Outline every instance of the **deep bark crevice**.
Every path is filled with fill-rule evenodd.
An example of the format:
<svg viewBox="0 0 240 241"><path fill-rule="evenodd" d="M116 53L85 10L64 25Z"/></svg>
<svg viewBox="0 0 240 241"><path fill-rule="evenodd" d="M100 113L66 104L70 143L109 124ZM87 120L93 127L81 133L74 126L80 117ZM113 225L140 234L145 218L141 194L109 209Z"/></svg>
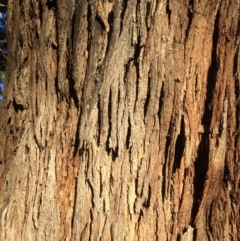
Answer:
<svg viewBox="0 0 240 241"><path fill-rule="evenodd" d="M226 164L224 167L223 181L225 185L226 187L228 182L230 179L231 181L231 170L229 169L229 165ZM235 158L236 160L236 157Z"/></svg>
<svg viewBox="0 0 240 241"><path fill-rule="evenodd" d="M69 93L70 97L71 98L73 99L76 109L79 109L79 102L77 89L75 87L75 82L78 81L74 79L72 74L72 70L73 66L71 61L72 57L73 45L73 38L74 34L72 32L70 37L69 35L68 38L67 42L69 46L69 52L70 56L67 61L67 69ZM72 25L74 23L75 19L75 15L73 15L72 21Z"/></svg>
<svg viewBox="0 0 240 241"><path fill-rule="evenodd" d="M158 220L159 216L158 218L158 213L156 210L156 220L155 229L155 233L156 241L159 241L158 233L159 227L159 221Z"/></svg>
<svg viewBox="0 0 240 241"><path fill-rule="evenodd" d="M152 193L150 183L148 186L148 196L146 200L144 201L143 205L145 208L149 208L150 206L151 197Z"/></svg>
<svg viewBox="0 0 240 241"><path fill-rule="evenodd" d="M210 126L210 124L212 117L212 107L213 95L215 87L216 81L216 76L218 68L218 64L217 47L218 38L219 32L218 34L219 16L219 12L218 10L216 17L214 26L214 30L212 38L212 50L211 63L208 71L207 84L207 97L205 101L205 111L202 120L202 124L205 125Z"/></svg>
<svg viewBox="0 0 240 241"><path fill-rule="evenodd" d="M159 107L157 115L158 114L159 121L160 120L162 112L163 105L164 101L164 82L162 82L162 83L159 99Z"/></svg>
<svg viewBox="0 0 240 241"><path fill-rule="evenodd" d="M57 7L57 0L47 0L46 5L49 11L50 10L55 10Z"/></svg>
<svg viewBox="0 0 240 241"><path fill-rule="evenodd" d="M113 149L111 150L112 156L112 161L116 161L116 159L118 156L118 147L117 145L115 150Z"/></svg>
<svg viewBox="0 0 240 241"><path fill-rule="evenodd" d="M238 69L238 65L239 65L238 61L238 57L240 54L239 46L238 45L235 51L233 65L233 71L235 83L234 83L236 100L235 104L236 106L235 111L236 119L239 120L240 120L240 85ZM237 121L236 123L236 127L237 131L234 134L235 138L235 142L234 145L236 149L237 147L238 140L240 133L240 121ZM240 29L240 23L239 25L239 29ZM240 30L238 30L239 33Z"/></svg>
<svg viewBox="0 0 240 241"><path fill-rule="evenodd" d="M193 240L196 240L197 236L197 229L194 229L193 232Z"/></svg>
<svg viewBox="0 0 240 241"><path fill-rule="evenodd" d="M76 13L76 11L79 9L74 9L76 10L73 13L71 23L72 29L71 38L71 42L72 50L73 52L76 48L76 42L77 42L76 40L78 36L79 30L78 30L80 23L77 21L79 21L79 17ZM73 65L73 58L70 60L72 60L71 65ZM74 56L72 53L72 57ZM77 6L75 7L77 8Z"/></svg>
<svg viewBox="0 0 240 241"><path fill-rule="evenodd" d="M94 227L93 229L93 224L94 220L93 217L93 208L91 208L90 211L90 222L89 227L90 225L89 230L89 239L87 240L91 240L91 237L93 233Z"/></svg>
<svg viewBox="0 0 240 241"><path fill-rule="evenodd" d="M108 156L113 148L110 145L110 141L112 129L112 122L111 118L112 114L112 94L111 87L109 91L108 107L108 134L106 142L106 150L108 154Z"/></svg>
<svg viewBox="0 0 240 241"><path fill-rule="evenodd" d="M110 40L113 32L114 20L115 19L114 16L114 11L110 11L112 12L109 12L108 17L109 29L108 36L108 40Z"/></svg>
<svg viewBox="0 0 240 241"><path fill-rule="evenodd" d="M117 113L117 110L113 109L112 104L112 96L113 94L110 88L110 91L109 102L111 102L109 106L108 105L109 110L108 108L109 120L109 132L107 140L108 140L108 145L109 143L110 138L109 140L110 136L111 138L112 126L112 121L114 121L114 119L112 119L112 111L116 111ZM112 161L115 161L116 159L119 155L118 139L116 136L117 142L115 148L116 149L112 148L110 150L112 157ZM118 102L119 104L120 94L120 90L118 90ZM100 121L99 124L101 123ZM117 135L116 133L115 135ZM100 116L99 117L100 119Z"/></svg>
<svg viewBox="0 0 240 241"><path fill-rule="evenodd" d="M144 118L146 118L148 107L150 100L151 85L151 73L149 70L148 77L148 84L147 91L147 95L144 106Z"/></svg>
<svg viewBox="0 0 240 241"><path fill-rule="evenodd" d="M102 171L100 168L99 176L100 176L99 191L99 197L102 198L103 184ZM104 210L105 208L105 204L103 208ZM104 200L103 201L104 203Z"/></svg>
<svg viewBox="0 0 240 241"><path fill-rule="evenodd" d="M43 11L44 13L43 5L41 1L39 1L39 12L40 26L42 25L43 21Z"/></svg>
<svg viewBox="0 0 240 241"><path fill-rule="evenodd" d="M77 199L78 183L78 175L75 179L75 183L74 186L75 184L74 194L74 198L73 205L72 210L73 208L73 214L76 212L77 203ZM77 216L73 215L72 215L71 222L71 230L74 230L74 226L75 218Z"/></svg>
<svg viewBox="0 0 240 241"><path fill-rule="evenodd" d="M189 36L189 32L192 24L192 22L194 15L194 0L189 0L188 10L187 15L188 19L188 23L186 31L185 42L187 42Z"/></svg>
<svg viewBox="0 0 240 241"><path fill-rule="evenodd" d="M166 12L168 16L168 23L170 27L171 19L171 14L172 12L169 5L169 0L167 0L166 8Z"/></svg>
<svg viewBox="0 0 240 241"><path fill-rule="evenodd" d="M136 95L134 109L136 108L136 104L138 99L138 92L140 76L140 73L139 58L142 46L139 45L140 41L140 36L138 36L138 43L136 44L134 44L134 53L133 58L134 64L136 68Z"/></svg>
<svg viewBox="0 0 240 241"><path fill-rule="evenodd" d="M58 79L56 76L54 80L55 86L55 90L58 97L59 95L60 89L59 88Z"/></svg>
<svg viewBox="0 0 240 241"><path fill-rule="evenodd" d="M77 154L79 149L80 143L79 135L80 133L80 115L79 115L77 123L77 126L75 136L75 140L74 147L73 156L74 158Z"/></svg>
<svg viewBox="0 0 240 241"><path fill-rule="evenodd" d="M100 96L99 96L97 104L98 118L98 123L97 127L98 125L97 136L97 144L98 148L100 146L101 134L101 128L102 124L101 117L101 107L100 100Z"/></svg>
<svg viewBox="0 0 240 241"><path fill-rule="evenodd" d="M173 173L174 173L180 168L182 156L184 151L186 138L185 137L185 131L184 116L182 116L180 126L180 132L176 140L175 149L175 154L173 166Z"/></svg>
<svg viewBox="0 0 240 241"><path fill-rule="evenodd" d="M108 15L109 30L107 34L107 43L105 55L106 57L109 52L110 50L110 48L113 44L114 40L112 39L114 24L114 13L112 10Z"/></svg>
<svg viewBox="0 0 240 241"><path fill-rule="evenodd" d="M176 240L177 241L181 241L181 236L182 235L178 234Z"/></svg>
<svg viewBox="0 0 240 241"><path fill-rule="evenodd" d="M138 181L139 183L138 178L138 170L137 172L137 177L135 179L135 193L138 198Z"/></svg>
<svg viewBox="0 0 240 241"><path fill-rule="evenodd" d="M149 17L151 20L151 5L152 3L148 1L147 0L146 7L146 12L145 23L148 29L151 27L149 25L148 22Z"/></svg>
<svg viewBox="0 0 240 241"><path fill-rule="evenodd" d="M15 111L17 113L20 111L21 112L25 109L23 105L22 104L18 104L14 98L12 103Z"/></svg>
<svg viewBox="0 0 240 241"><path fill-rule="evenodd" d="M9 117L7 123L8 124L10 124L12 119L13 118Z"/></svg>
<svg viewBox="0 0 240 241"><path fill-rule="evenodd" d="M138 225L140 225L142 217L143 217L143 211L144 210L140 209L140 212L138 216L138 222L137 220Z"/></svg>
<svg viewBox="0 0 240 241"><path fill-rule="evenodd" d="M69 77L69 86L70 98L72 98L74 102L76 109L79 109L79 100L77 95L77 91L74 86L75 84L75 82L73 78L71 77Z"/></svg>
<svg viewBox="0 0 240 241"><path fill-rule="evenodd" d="M123 23L125 14L127 8L128 2L127 0L123 0L122 3L122 10L120 16L120 28L119 37L121 35L123 27Z"/></svg>
<svg viewBox="0 0 240 241"><path fill-rule="evenodd" d="M91 44L92 34L92 29L91 14L92 14L91 11L91 6L92 5L88 4L87 9L87 30L88 34L87 49L88 53L90 53ZM90 60L90 58L88 58L88 63Z"/></svg>
<svg viewBox="0 0 240 241"><path fill-rule="evenodd" d="M126 148L129 149L130 145L131 131L131 124L130 117L128 117L128 129L126 139Z"/></svg>
<svg viewBox="0 0 240 241"><path fill-rule="evenodd" d="M198 135L201 135L201 139L197 153L197 155L196 159L194 163L195 175L193 181L194 190L193 203L192 211L191 215L192 225L194 225L194 222L199 208L200 202L203 196L204 186L206 178L208 168L209 156L209 133L205 133L201 134Z"/></svg>

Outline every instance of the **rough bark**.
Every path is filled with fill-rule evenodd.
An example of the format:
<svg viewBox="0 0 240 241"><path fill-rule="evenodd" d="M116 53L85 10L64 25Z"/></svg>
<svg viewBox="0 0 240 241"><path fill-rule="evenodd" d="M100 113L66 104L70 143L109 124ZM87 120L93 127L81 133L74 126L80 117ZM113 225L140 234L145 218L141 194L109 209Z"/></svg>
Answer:
<svg viewBox="0 0 240 241"><path fill-rule="evenodd" d="M145 0L117 1L95 0L91 1L73 0L68 2L60 0L8 0L7 40L9 53L3 103L1 104L0 135L0 188L1 240L182 240L239 240L240 177L239 106L240 83L239 78L240 63L239 46L239 2L235 0L209 1L168 1Z"/></svg>

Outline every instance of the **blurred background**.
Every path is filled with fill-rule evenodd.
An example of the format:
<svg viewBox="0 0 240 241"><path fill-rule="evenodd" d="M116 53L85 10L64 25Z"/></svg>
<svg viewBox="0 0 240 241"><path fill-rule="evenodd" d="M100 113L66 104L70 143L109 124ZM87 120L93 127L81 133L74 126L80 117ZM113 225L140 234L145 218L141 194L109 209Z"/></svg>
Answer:
<svg viewBox="0 0 240 241"><path fill-rule="evenodd" d="M6 28L7 10L7 0L0 0L0 103L3 97L3 93L5 77L6 68L7 58L7 49L6 32Z"/></svg>

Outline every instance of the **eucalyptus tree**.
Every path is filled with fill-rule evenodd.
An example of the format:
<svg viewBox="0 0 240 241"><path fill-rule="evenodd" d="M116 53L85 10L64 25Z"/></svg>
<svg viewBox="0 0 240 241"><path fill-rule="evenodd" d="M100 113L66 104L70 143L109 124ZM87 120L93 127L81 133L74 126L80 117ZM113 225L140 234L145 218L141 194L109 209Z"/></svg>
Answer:
<svg viewBox="0 0 240 241"><path fill-rule="evenodd" d="M118 0L72 0L67 2L62 0L9 0L7 27L8 59L4 97L1 105L0 130L0 188L1 240L182 240L239 240L239 180L240 175L239 106L237 100L239 96L239 0L205 1Z"/></svg>

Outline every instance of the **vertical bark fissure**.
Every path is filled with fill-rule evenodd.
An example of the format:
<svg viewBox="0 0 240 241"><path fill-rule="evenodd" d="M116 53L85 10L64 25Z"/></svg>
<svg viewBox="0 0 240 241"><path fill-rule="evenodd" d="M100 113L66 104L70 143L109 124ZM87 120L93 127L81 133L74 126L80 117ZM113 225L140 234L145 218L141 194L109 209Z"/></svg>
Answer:
<svg viewBox="0 0 240 241"><path fill-rule="evenodd" d="M151 73L149 69L148 76L148 83L147 90L147 94L144 106L144 120L146 117L148 108L150 100L151 84Z"/></svg>
<svg viewBox="0 0 240 241"><path fill-rule="evenodd" d="M171 181L173 169L173 162L174 154L173 149L174 147L173 143L175 143L174 130L173 125L174 127L174 121L173 114L171 117L170 124L168 128L168 132L167 137L165 149L165 163L163 167L164 173L164 197L167 198L169 197Z"/></svg>
<svg viewBox="0 0 240 241"><path fill-rule="evenodd" d="M188 9L187 15L188 19L188 24L186 29L186 33L185 42L189 41L188 40L189 33L191 26L194 15L194 0L189 0L189 3L187 7Z"/></svg>
<svg viewBox="0 0 240 241"><path fill-rule="evenodd" d="M106 141L106 150L108 154L109 155L111 151L116 151L111 148L113 147L110 147L110 141L112 129L112 111L116 111L114 110L112 110L112 93L111 88L110 86L110 91L108 101L108 133Z"/></svg>
<svg viewBox="0 0 240 241"><path fill-rule="evenodd" d="M181 161L183 156L185 145L186 145L185 140L186 136L185 138L184 121L184 116L181 117L180 127L180 131L176 139L175 148L174 154L175 153L173 165L173 171L171 172L175 173L178 168L179 170L181 163Z"/></svg>
<svg viewBox="0 0 240 241"><path fill-rule="evenodd" d="M162 188L162 200L164 200L167 196L168 191L167 182L168 173L166 172L168 172L167 167L167 161L166 161L167 159L170 146L171 141L170 138L169 133L167 137L166 136L165 152L164 157L165 161L163 165L162 172L163 179Z"/></svg>
<svg viewBox="0 0 240 241"><path fill-rule="evenodd" d="M202 123L204 127L205 133L200 134L201 138L198 149L197 153L197 157L194 165L196 170L194 180L194 194L195 192L193 203L192 216L192 220L195 220L200 203L201 198L202 200L204 189L204 184L207 177L208 166L209 162L209 145L210 125L212 120L213 108L213 95L217 79L218 63L217 49L218 43L218 33L219 11L218 9L214 24L214 29L212 37L212 51L211 62L209 67L207 79L208 79L206 88L207 88L204 112L202 118Z"/></svg>
<svg viewBox="0 0 240 241"><path fill-rule="evenodd" d="M236 124L237 126L235 134L234 132L235 140L235 145L233 145L237 148L238 139L240 135L240 80L239 67L238 67L240 63L240 49L239 44L240 44L239 42L235 50L233 66L233 71L235 83L234 82L236 100L235 104L236 108L235 115L236 115L236 119L238 120ZM240 23L237 24L239 25L238 28L239 28L238 33L240 32ZM239 39L238 41L240 41Z"/></svg>
<svg viewBox="0 0 240 241"><path fill-rule="evenodd" d="M218 31L219 25L218 27L219 17L219 11L218 11L215 19L213 36L212 37L212 50L211 63L209 67L208 73L207 92L206 96L207 96L205 103L205 113L204 113L202 121L203 125L205 125L210 126L210 122L212 118L212 110L213 92L215 88L217 74L218 66L219 68L218 61L217 51L218 41Z"/></svg>
<svg viewBox="0 0 240 241"><path fill-rule="evenodd" d="M80 121L81 117L80 114L79 114L77 122L76 133L75 132L75 136L74 140L75 138L74 147L73 154L73 158L76 157L77 154L79 150L80 142L79 138L80 132L79 134L80 128Z"/></svg>
<svg viewBox="0 0 240 241"><path fill-rule="evenodd" d="M209 154L209 143L208 139L209 137L209 133L204 133L199 135L201 135L201 140L198 147L196 161L195 159L194 167L196 171L195 174L193 181L194 191L194 195L191 219L193 223L195 219L197 214L200 203L200 201L203 195L204 185L205 179L206 181L206 176L208 168Z"/></svg>
<svg viewBox="0 0 240 241"><path fill-rule="evenodd" d="M74 194L73 193L74 197L72 209L73 214L71 218L71 236L73 236L74 231L75 233L74 229L74 225L77 214L76 215L77 211L77 201L79 186L78 186L79 170L77 172L77 176L75 178L75 184L74 182L75 187Z"/></svg>
<svg viewBox="0 0 240 241"><path fill-rule="evenodd" d="M139 59L140 55L141 49L140 45L137 43L135 44L134 45L134 53L133 58L134 64L136 71L136 90L135 105L134 105L136 109L136 105L138 98L139 89L140 73L140 68L139 63L141 60ZM138 36L138 41L140 41L140 39Z"/></svg>
<svg viewBox="0 0 240 241"><path fill-rule="evenodd" d="M172 12L169 5L169 0L167 0L166 8L166 12L168 17L168 24L170 27L171 21L171 14Z"/></svg>
<svg viewBox="0 0 240 241"><path fill-rule="evenodd" d="M120 27L119 36L120 38L123 29L124 19L128 3L128 1L126 0L122 0L122 7L120 17Z"/></svg>
<svg viewBox="0 0 240 241"><path fill-rule="evenodd" d="M114 44L116 40L114 39L116 38L112 38L114 33L114 31L116 27L115 28L114 17L114 13L112 10L108 15L109 31L107 34L107 44L105 54L106 57L110 51L110 49Z"/></svg>
<svg viewBox="0 0 240 241"><path fill-rule="evenodd" d="M101 117L101 109L100 102L100 98L98 98L97 107L98 115L97 124L98 122L97 129L98 127L97 132L97 145L98 147L100 146L100 142L102 127L101 129L102 124Z"/></svg>
<svg viewBox="0 0 240 241"><path fill-rule="evenodd" d="M158 114L157 112L159 120L161 119L161 116L160 116L162 112L163 105L164 99L164 82L162 82L160 95L159 96L159 108L158 106L159 110L158 108Z"/></svg>

